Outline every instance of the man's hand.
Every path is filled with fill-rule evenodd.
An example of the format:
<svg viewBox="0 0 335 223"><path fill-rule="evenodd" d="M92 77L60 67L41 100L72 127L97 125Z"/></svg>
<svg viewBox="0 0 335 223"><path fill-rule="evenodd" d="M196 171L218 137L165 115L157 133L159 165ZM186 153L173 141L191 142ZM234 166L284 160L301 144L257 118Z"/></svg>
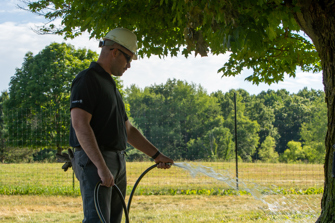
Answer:
<svg viewBox="0 0 335 223"><path fill-rule="evenodd" d="M98 169L98 174L102 182L101 184L102 186L111 187L114 185L114 178L112 174L108 168L107 166L104 168L102 168Z"/></svg>
<svg viewBox="0 0 335 223"><path fill-rule="evenodd" d="M157 168L164 169L169 169L174 162L173 160L165 156L164 154L160 153L155 160L155 161L158 165L157 164Z"/></svg>

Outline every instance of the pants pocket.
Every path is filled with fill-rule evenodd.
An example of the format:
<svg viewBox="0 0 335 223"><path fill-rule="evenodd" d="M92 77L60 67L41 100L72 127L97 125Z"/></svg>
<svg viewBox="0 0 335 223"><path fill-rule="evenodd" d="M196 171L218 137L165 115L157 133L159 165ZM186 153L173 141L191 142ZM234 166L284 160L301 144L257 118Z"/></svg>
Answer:
<svg viewBox="0 0 335 223"><path fill-rule="evenodd" d="M88 165L92 163L90 159L88 157L84 151L85 150L79 150L81 151L77 151L74 153L74 157L71 161L73 166L73 169L77 179L80 181L82 177L83 169L88 166Z"/></svg>
<svg viewBox="0 0 335 223"><path fill-rule="evenodd" d="M81 151L76 151L75 154L75 161L78 166L83 168L90 164L91 162L91 161L88 157L84 150L79 150Z"/></svg>

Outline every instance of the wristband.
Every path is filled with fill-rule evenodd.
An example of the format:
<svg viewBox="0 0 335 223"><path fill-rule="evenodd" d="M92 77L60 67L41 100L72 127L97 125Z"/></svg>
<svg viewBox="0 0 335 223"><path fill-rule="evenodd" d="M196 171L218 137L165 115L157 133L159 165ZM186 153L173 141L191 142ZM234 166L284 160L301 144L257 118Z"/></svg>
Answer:
<svg viewBox="0 0 335 223"><path fill-rule="evenodd" d="M158 151L150 158L155 159L160 155L160 151Z"/></svg>

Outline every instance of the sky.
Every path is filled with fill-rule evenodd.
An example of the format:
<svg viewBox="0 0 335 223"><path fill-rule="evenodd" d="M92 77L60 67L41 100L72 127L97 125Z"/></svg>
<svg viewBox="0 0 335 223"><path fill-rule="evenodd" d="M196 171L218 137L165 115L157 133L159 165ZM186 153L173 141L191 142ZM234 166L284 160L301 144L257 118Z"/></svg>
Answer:
<svg viewBox="0 0 335 223"><path fill-rule="evenodd" d="M321 73L305 73L297 70L296 78L292 78L285 76L284 81L277 84L268 85L264 84L254 85L250 82L243 80L248 76L252 74L252 70L245 70L239 75L235 77L221 77L221 74L217 72L229 58L228 54L216 56L210 54L208 57L190 56L187 59L180 55L172 58L168 57L161 59L156 56L136 60L131 63L131 68L126 71L122 77L124 87L128 87L134 84L138 87L143 89L148 86L164 84L169 79L176 79L200 85L210 94L219 90L223 92L227 92L232 89L243 89L252 94L258 94L262 91L272 90L285 89L291 93L296 93L305 87L309 89L324 90ZM64 40L63 36L55 35L38 35L32 30L37 26L46 22L44 18L18 8L17 4L24 6L22 2L18 0L1 0L0 5L0 65L2 69L0 76L0 91L8 90L11 77L15 74L15 68L22 68L23 59L26 53L30 51L35 55L52 42L65 42L74 45L76 49L81 48L86 48L100 53L98 46L99 40L93 39L89 39L88 33L83 33L83 35L72 40Z"/></svg>

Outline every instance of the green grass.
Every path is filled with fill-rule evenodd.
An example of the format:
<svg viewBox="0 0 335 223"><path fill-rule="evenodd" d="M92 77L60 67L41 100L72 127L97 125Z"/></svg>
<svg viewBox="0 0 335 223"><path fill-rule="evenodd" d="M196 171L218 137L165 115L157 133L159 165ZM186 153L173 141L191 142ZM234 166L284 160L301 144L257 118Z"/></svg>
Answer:
<svg viewBox="0 0 335 223"><path fill-rule="evenodd" d="M142 179L133 198L130 216L132 222L144 222L148 223L163 222L181 223L218 222L315 222L320 212L320 202L323 191L323 165L293 164L262 164L240 163L239 168L239 191L229 187L227 183L201 175L193 178L188 172L174 166L168 170L153 169ZM33 164L0 164L0 221L8 223L15 222L80 222L82 218L82 207L78 182L73 176L72 170L65 172L61 169L62 164L54 163L48 164L37 163ZM153 164L149 162L135 162L127 164L128 185L127 190L128 198L134 184L143 171ZM213 168L216 172L224 174L227 179L235 182L235 163L208 162L199 164ZM268 204L277 206L274 211L270 210ZM251 197L250 192L254 193Z"/></svg>
<svg viewBox="0 0 335 223"><path fill-rule="evenodd" d="M136 191L136 195L225 195L248 194L248 188L255 188L263 194L319 194L323 192L323 169L322 165L312 164L275 164L253 163L241 163L239 166L239 182L240 192L230 187L224 182L202 175L197 176L194 178L186 171L180 168L174 166L168 170L153 169L143 178ZM35 163L33 164L0 164L0 194L7 195L67 195L76 196L80 195L79 186L78 181L74 177L71 168L65 173L61 168L62 164L58 163ZM127 162L127 172L128 184L127 193L129 194L135 182L142 172L153 164L149 162ZM235 175L235 163L223 162L200 162L201 165L213 168L217 172L224 172L227 178L234 181Z"/></svg>
<svg viewBox="0 0 335 223"><path fill-rule="evenodd" d="M251 195L249 191L244 190L226 189L219 189L215 188L209 189L188 189L156 188L146 188L140 187L135 191L135 195L209 195L215 196L238 195ZM31 185L32 186L0 186L0 194L5 195L46 195L50 196L54 195L71 196L80 196L80 191L77 186L73 191L73 187L63 186L45 186L43 187ZM261 194L266 195L289 195L293 194L298 195L304 195L323 194L323 188L314 188L312 187L305 190L294 188L284 189L286 188L277 188L273 189L269 188L260 191ZM127 186L127 194L130 194L133 188L132 186Z"/></svg>
<svg viewBox="0 0 335 223"><path fill-rule="evenodd" d="M48 196L52 195L73 196L80 196L80 192L79 188L75 188L75 190L74 191L71 185L71 187L67 186L42 186L30 185L26 185L24 186L0 186L0 194L5 195L48 195Z"/></svg>
<svg viewBox="0 0 335 223"><path fill-rule="evenodd" d="M276 222L315 222L320 212L320 204L321 195L287 195L284 200L282 195L272 195L270 198L275 202L283 202L285 199L285 205L282 205L274 211L270 211L267 205L261 201L257 200L250 196L226 196L180 195L168 196L170 195L162 195L154 196L134 196L130 213L130 221L135 222L156 223L154 222L188 223L209 222L213 223L226 222L257 222L261 223ZM83 219L82 210L82 203L80 197L63 196L44 196L0 195L0 222L10 223L25 222L37 223L42 222L59 222L64 223L75 222L79 222Z"/></svg>

